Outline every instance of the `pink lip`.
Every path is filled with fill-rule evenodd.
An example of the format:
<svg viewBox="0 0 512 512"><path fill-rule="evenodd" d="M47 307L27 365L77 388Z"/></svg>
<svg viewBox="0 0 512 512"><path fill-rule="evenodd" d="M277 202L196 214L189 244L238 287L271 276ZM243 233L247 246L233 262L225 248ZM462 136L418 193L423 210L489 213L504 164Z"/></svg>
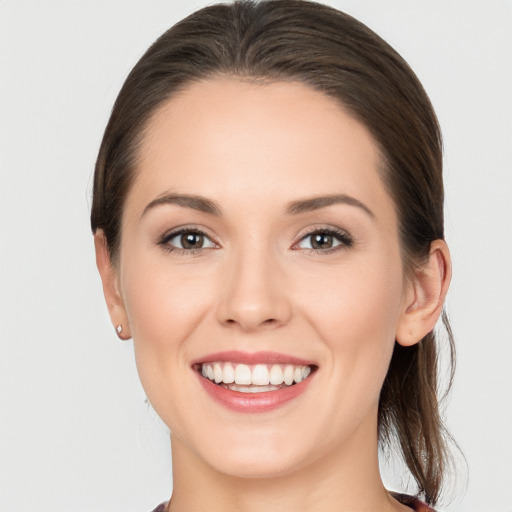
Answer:
<svg viewBox="0 0 512 512"><path fill-rule="evenodd" d="M306 379L299 383L278 390L258 393L243 393L227 389L212 382L196 372L205 391L215 400L222 405L236 412L251 413L258 413L269 412L281 406L299 396L306 390L312 378L314 378L314 372Z"/></svg>
<svg viewBox="0 0 512 512"><path fill-rule="evenodd" d="M240 351L224 351L206 355L193 361L191 366L198 364L212 362L221 362L226 361L250 365L255 364L290 364L314 366L314 362L280 353L269 351L262 351L253 353Z"/></svg>
<svg viewBox="0 0 512 512"><path fill-rule="evenodd" d="M239 351L224 351L209 354L192 362L192 367L208 395L220 404L236 412L251 413L258 413L269 412L298 397L305 392L316 372L312 373L308 378L299 383L289 386L284 386L279 390L257 393L244 393L227 389L203 377L198 369L199 364L211 362L221 362L226 361L251 365L256 364L287 364L304 365L316 367L315 362L275 352L265 351L252 353Z"/></svg>

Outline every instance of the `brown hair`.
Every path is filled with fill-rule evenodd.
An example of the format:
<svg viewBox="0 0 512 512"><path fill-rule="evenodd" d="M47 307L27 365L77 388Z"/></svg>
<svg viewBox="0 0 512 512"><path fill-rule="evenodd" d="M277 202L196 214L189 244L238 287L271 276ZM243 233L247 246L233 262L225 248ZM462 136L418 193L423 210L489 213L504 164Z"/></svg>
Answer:
<svg viewBox="0 0 512 512"><path fill-rule="evenodd" d="M112 260L116 260L119 252L121 213L136 169L137 149L149 120L159 106L175 93L194 82L222 74L255 80L299 81L335 99L370 130L382 153L382 177L394 201L398 215L403 258L406 270L411 273L428 256L431 241L444 238L443 217L442 147L440 129L431 104L419 81L408 65L388 44L362 23L335 9L305 0L265 0L260 2L237 1L230 5L215 5L199 10L171 28L152 45L129 74L116 101L102 141L95 169L91 223L93 232L100 228L104 231ZM405 461L418 485L418 493L431 504L438 500L448 461L447 436L440 416L437 385L437 355L435 335L432 331L419 343L410 347L402 347L396 343L389 369L381 393L379 407L379 440L385 445L398 441ZM454 366L454 342L445 313L442 317L448 332L450 355L450 385Z"/></svg>

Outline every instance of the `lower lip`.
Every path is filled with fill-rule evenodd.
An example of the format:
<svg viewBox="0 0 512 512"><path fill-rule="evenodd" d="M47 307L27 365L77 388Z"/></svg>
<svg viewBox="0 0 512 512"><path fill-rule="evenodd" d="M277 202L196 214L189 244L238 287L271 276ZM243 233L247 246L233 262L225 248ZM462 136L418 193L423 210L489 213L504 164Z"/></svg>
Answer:
<svg viewBox="0 0 512 512"><path fill-rule="evenodd" d="M287 386L277 390L257 393L246 393L234 391L223 387L197 374L204 389L212 398L222 405L236 412L249 413L260 413L269 412L291 401L304 393L308 386L313 374L301 382L291 386Z"/></svg>

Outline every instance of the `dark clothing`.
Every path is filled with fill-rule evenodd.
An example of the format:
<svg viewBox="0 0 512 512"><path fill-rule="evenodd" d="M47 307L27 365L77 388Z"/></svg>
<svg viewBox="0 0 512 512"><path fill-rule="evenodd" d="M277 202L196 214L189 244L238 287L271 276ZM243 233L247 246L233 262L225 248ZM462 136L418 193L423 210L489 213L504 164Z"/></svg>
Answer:
<svg viewBox="0 0 512 512"><path fill-rule="evenodd" d="M415 512L435 512L434 510L424 503L415 497L403 494L391 493L394 498L401 503L411 508ZM167 503L163 503L153 510L153 512L164 512Z"/></svg>

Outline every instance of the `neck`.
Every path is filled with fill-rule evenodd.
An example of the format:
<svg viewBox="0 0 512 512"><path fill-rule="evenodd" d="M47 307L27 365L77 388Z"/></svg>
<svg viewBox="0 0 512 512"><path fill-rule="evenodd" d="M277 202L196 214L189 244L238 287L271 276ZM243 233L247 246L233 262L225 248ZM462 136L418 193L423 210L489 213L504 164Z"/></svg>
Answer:
<svg viewBox="0 0 512 512"><path fill-rule="evenodd" d="M369 436L362 425L353 442L327 454L311 464L277 477L267 478L242 478L221 473L201 459L179 440L172 436L173 479L173 494L169 508L169 512L189 512L207 510L211 512L267 512L272 509L287 512L343 511L347 512L411 510L399 505L385 490L379 473L376 428L372 428L373 435Z"/></svg>

